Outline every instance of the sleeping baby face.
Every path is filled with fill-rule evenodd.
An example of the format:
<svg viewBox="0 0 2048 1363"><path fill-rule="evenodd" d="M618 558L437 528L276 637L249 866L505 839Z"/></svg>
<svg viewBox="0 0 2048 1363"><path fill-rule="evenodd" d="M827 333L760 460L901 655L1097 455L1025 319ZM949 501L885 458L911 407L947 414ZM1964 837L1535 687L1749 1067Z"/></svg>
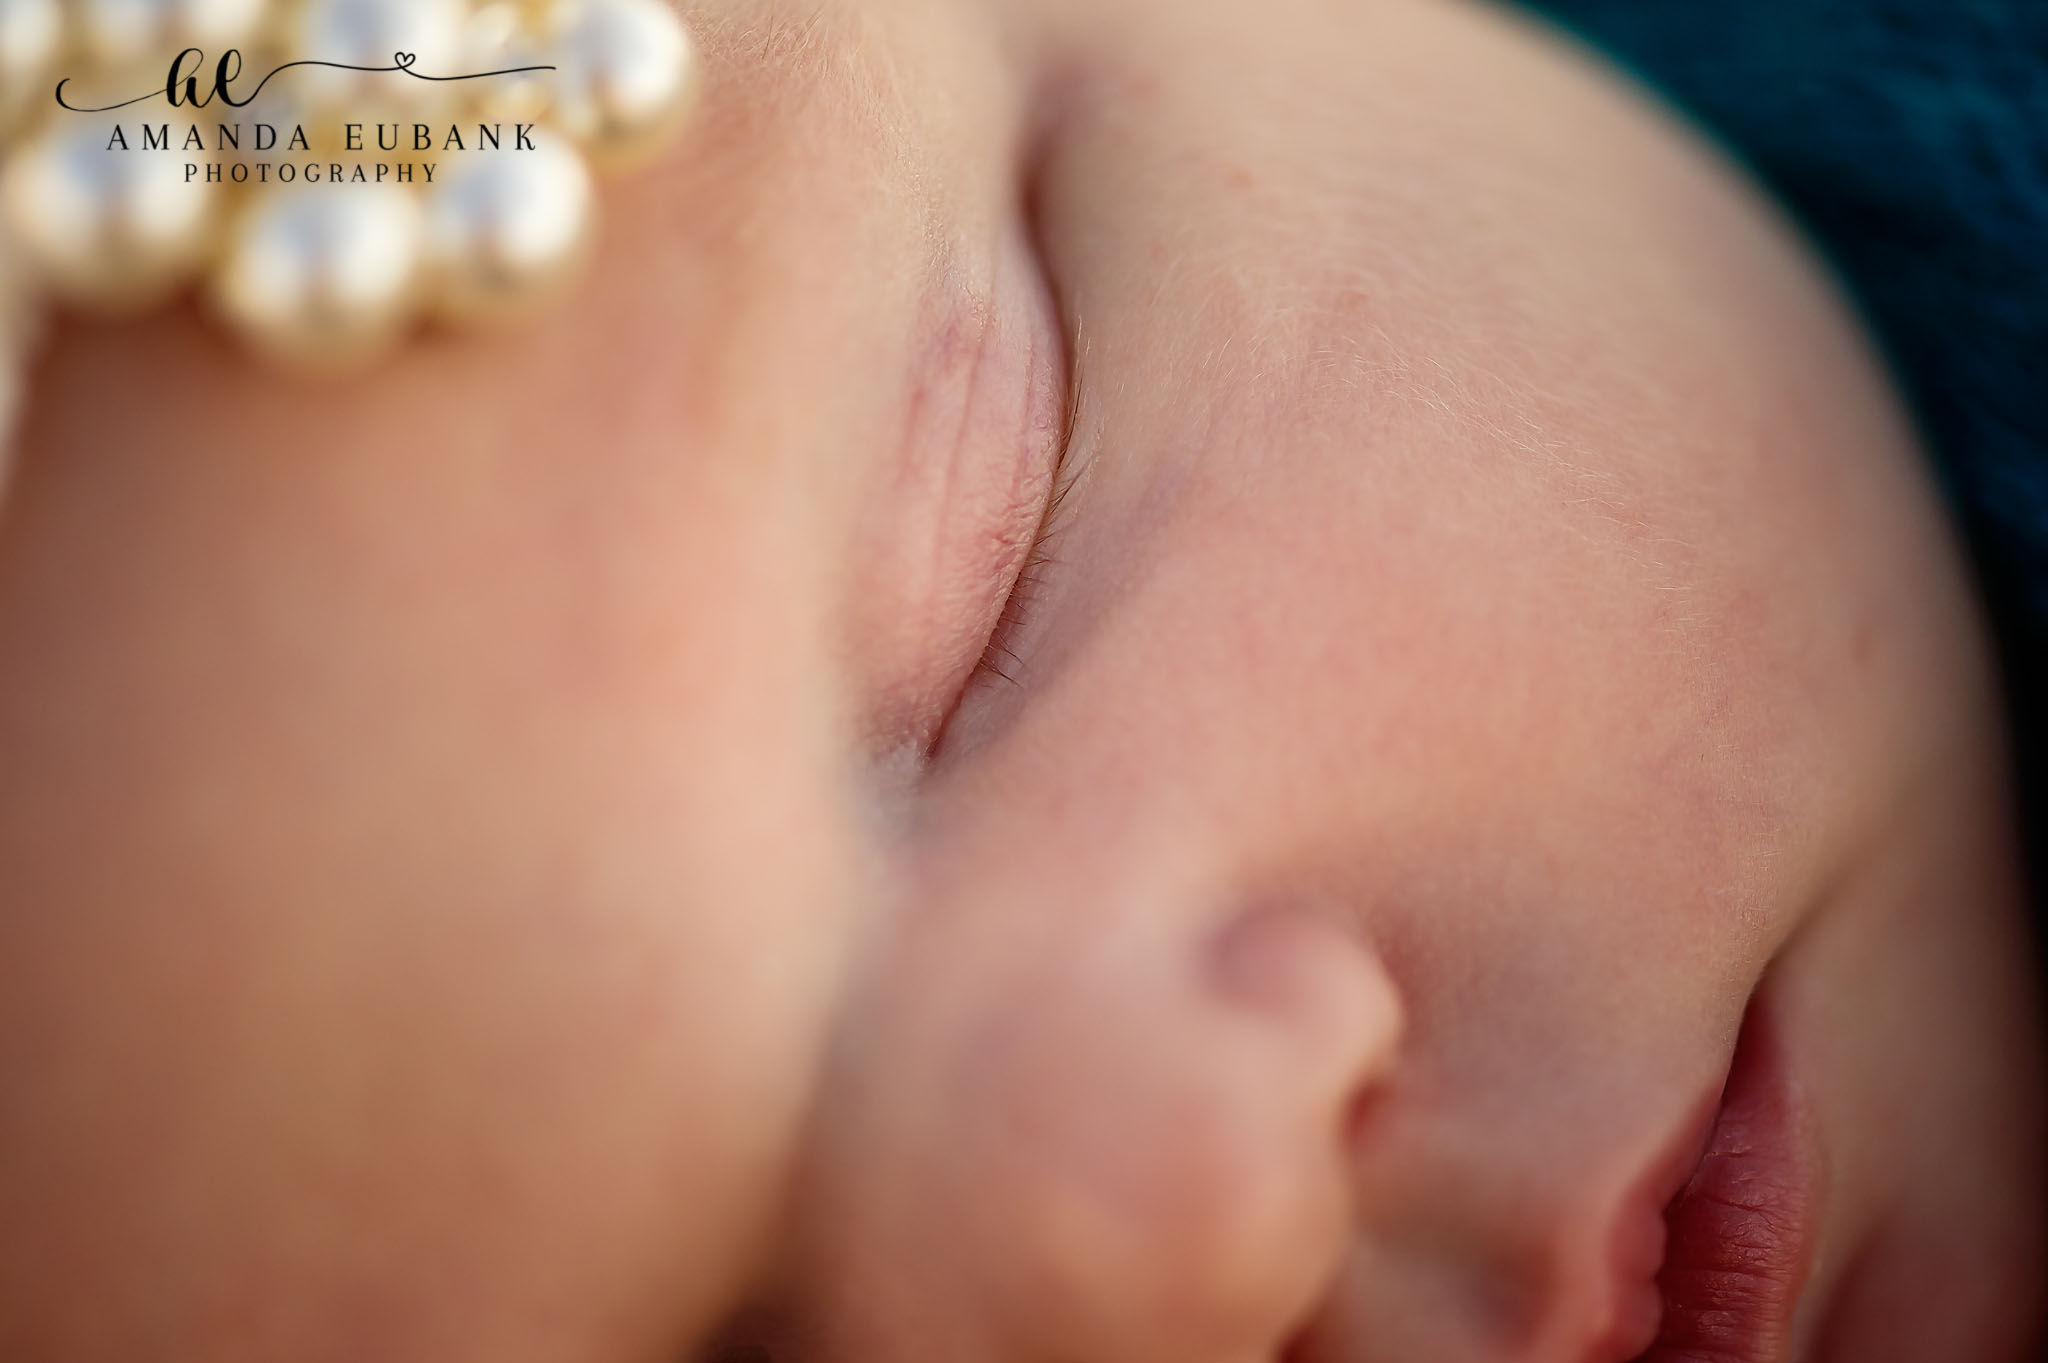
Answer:
<svg viewBox="0 0 2048 1363"><path fill-rule="evenodd" d="M619 187L594 278L542 330L487 342L427 340L382 370L334 383L257 372L189 315L61 328L36 375L0 539L0 1209L0 1352L39 1358L760 1359L789 1363L1623 1363L1626 1359L2001 1363L2033 1343L2042 1265L2040 1060L1992 677L1955 557L1897 411L1816 272L1724 173L1581 63L1491 12L1406 1L1362 10L1131 1L811 6L697 5L711 79L702 122L670 163Z"/></svg>
<svg viewBox="0 0 2048 1363"><path fill-rule="evenodd" d="M1051 45L1093 39L1037 126L1030 206L1072 343L1074 404L1052 508L990 652L939 734L902 835L908 893L816 1126L820 1148L781 1339L790 1358L1178 1360L2017 1359L2039 1286L2038 1093L1988 685L1952 561L1891 409L1835 310L1775 232L1697 156L1555 55L1470 12L1388 7L1357 21L1142 9L1053 20Z"/></svg>

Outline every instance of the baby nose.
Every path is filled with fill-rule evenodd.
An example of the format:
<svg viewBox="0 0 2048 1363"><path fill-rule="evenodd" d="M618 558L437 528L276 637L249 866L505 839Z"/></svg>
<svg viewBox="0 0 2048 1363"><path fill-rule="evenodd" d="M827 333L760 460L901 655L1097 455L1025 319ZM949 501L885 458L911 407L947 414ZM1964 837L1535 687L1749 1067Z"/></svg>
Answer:
<svg viewBox="0 0 2048 1363"><path fill-rule="evenodd" d="M1020 1357L1120 1363L1236 1363L1275 1358L1327 1289L1341 1265L1351 1226L1351 1135L1359 1105L1394 1053L1400 1029L1398 998L1376 957L1332 916L1284 905L1257 909L1174 950L1106 942L1022 1013L1025 1023L998 1051L996 1100L986 1111L1009 1135L986 1185L1003 1204L1007 1243L995 1284Z"/></svg>

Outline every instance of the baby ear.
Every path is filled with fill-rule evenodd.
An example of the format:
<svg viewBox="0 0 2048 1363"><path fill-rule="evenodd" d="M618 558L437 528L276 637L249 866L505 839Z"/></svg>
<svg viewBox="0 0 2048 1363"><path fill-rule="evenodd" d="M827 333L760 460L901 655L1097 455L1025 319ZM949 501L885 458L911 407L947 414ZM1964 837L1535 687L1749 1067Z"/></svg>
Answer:
<svg viewBox="0 0 2048 1363"><path fill-rule="evenodd" d="M1402 1022L1395 991L1375 955L1336 919L1301 907L1260 907L1215 930L1145 946L1109 938L1075 944L1063 972L1023 998L984 1054L953 1157L976 1158L981 1211L964 1213L964 1242L985 1258L973 1275L1003 1333L1018 1343L1003 1356L1108 1363L1238 1363L1275 1357L1334 1281L1352 1232L1352 1151L1358 1108L1391 1064Z"/></svg>

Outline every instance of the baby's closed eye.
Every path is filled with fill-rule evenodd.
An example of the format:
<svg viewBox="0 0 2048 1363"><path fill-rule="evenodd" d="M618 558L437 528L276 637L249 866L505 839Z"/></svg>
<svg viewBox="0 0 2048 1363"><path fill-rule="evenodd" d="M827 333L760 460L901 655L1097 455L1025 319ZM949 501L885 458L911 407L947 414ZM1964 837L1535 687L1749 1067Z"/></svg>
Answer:
<svg viewBox="0 0 2048 1363"><path fill-rule="evenodd" d="M909 337L898 449L872 485L857 561L862 585L849 612L849 653L863 681L863 734L874 752L922 761L931 756L963 694L1013 667L1015 635L1048 563L1048 546L1056 532L1069 401L1069 362L1056 302L1023 222L1012 206L989 259L959 259L942 265Z"/></svg>

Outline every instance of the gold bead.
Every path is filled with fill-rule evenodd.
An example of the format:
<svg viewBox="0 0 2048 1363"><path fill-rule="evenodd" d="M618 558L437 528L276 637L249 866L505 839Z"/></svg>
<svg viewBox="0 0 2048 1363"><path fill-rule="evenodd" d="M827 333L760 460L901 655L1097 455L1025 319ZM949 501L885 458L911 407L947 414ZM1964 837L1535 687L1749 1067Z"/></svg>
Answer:
<svg viewBox="0 0 2048 1363"><path fill-rule="evenodd" d="M473 152L458 158L446 180L429 193L426 224L426 251L434 308L444 316L460 319L496 318L528 311L559 289L580 262L588 239L593 203L591 177L581 155L567 142L544 132L536 135L534 149Z"/></svg>
<svg viewBox="0 0 2048 1363"><path fill-rule="evenodd" d="M13 154L0 172L0 215L11 243L46 284L71 301L105 309L138 308L160 301L185 281L216 245L218 189L205 186L203 167L188 175L188 156L177 151L115 146L113 115L56 119Z"/></svg>
<svg viewBox="0 0 2048 1363"><path fill-rule="evenodd" d="M474 87L469 101L480 116L488 120L537 121L547 110L552 89L551 72L520 69L542 67L549 61L523 7L512 0L492 0L475 10L465 32L464 72L519 71L516 75L497 76L469 83Z"/></svg>
<svg viewBox="0 0 2048 1363"><path fill-rule="evenodd" d="M549 21L556 74L555 119L562 128L583 143L595 159L608 166L625 165L651 156L687 114L698 92L700 73L695 46L678 17L662 0L569 0L555 9Z"/></svg>
<svg viewBox="0 0 2048 1363"><path fill-rule="evenodd" d="M46 294L100 308L136 308L161 300L215 262L209 297L221 315L256 344L294 361L345 362L377 353L425 307L449 319L486 319L529 310L564 284L587 252L596 205L590 162L615 166L649 156L688 114L702 79L693 40L663 0L0 0L0 284L31 300ZM206 54L194 73L203 85L226 47L262 52L244 72L268 71L272 60L324 63L291 72L236 118L252 140L193 153L143 145L138 113L86 115L44 110L60 68L75 56L73 102L110 102L136 94L174 53L190 46ZM374 153L342 146L344 124L435 122L442 118L545 125L502 150L439 157L439 183L370 183L252 183L282 169L354 166ZM468 81L427 80L531 66L555 69ZM287 139L303 124L312 146L292 150Z"/></svg>
<svg viewBox="0 0 2048 1363"><path fill-rule="evenodd" d="M302 0L290 45L291 58L373 68L365 73L310 66L291 72L307 104L348 110L349 119L373 122L373 110L426 111L450 104L459 97L461 82L443 83L389 69L401 53L422 76L459 76L469 7L465 0Z"/></svg>
<svg viewBox="0 0 2048 1363"><path fill-rule="evenodd" d="M30 281L23 277L22 264L11 252L0 251L0 499L5 495L13 447L13 425L19 411L27 375L26 369L40 329L40 308Z"/></svg>
<svg viewBox="0 0 2048 1363"><path fill-rule="evenodd" d="M412 318L416 309L421 240L421 211L412 194L390 185L319 185L267 191L255 197L237 228L213 284L213 301L231 323L262 349L293 362L346 365L376 355Z"/></svg>
<svg viewBox="0 0 2048 1363"><path fill-rule="evenodd" d="M187 46L202 49L210 64L227 48L246 46L257 34L268 11L266 0L72 0L84 57L103 66L167 63Z"/></svg>
<svg viewBox="0 0 2048 1363"><path fill-rule="evenodd" d="M58 0L0 0L0 129L11 127L38 98L48 102L54 85L56 59L63 40L63 17Z"/></svg>

